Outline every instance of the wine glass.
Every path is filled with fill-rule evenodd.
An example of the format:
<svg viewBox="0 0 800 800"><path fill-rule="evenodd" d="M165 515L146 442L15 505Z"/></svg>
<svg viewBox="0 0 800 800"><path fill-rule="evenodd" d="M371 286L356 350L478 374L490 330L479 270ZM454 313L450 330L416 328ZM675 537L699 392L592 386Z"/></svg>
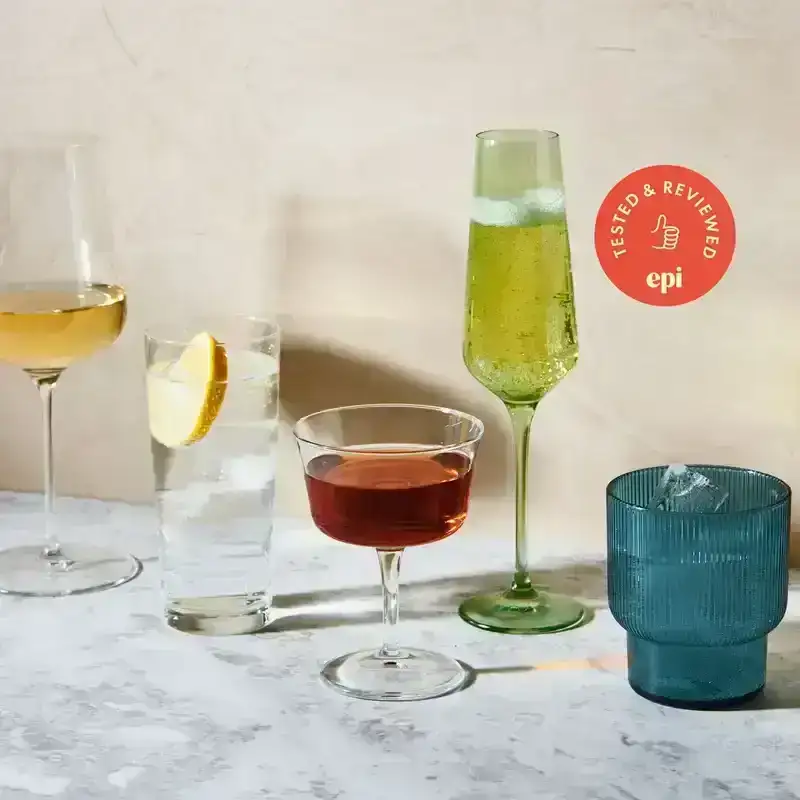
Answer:
<svg viewBox="0 0 800 800"><path fill-rule="evenodd" d="M469 240L464 351L464 361L472 376L504 403L510 415L516 450L516 562L512 586L505 592L480 595L466 600L459 609L460 617L476 627L497 632L527 634L556 632L574 627L588 620L589 611L574 599L542 591L533 587L528 568L526 529L528 453L532 419L540 402L574 367L579 356L559 140L557 133L538 130L491 130L477 134L473 206Z"/></svg>
<svg viewBox="0 0 800 800"><path fill-rule="evenodd" d="M0 360L20 368L32 379L42 400L44 457L44 544L20 546L0 551L0 593L33 596L63 596L121 584L138 575L142 565L133 557L87 543L65 545L60 542L54 512L54 481L52 439L52 397L59 378L70 364L114 343L123 328L126 315L126 291L112 277L110 258L110 227L105 215L97 145L92 139L77 137L69 139L30 139L8 145L0 142Z"/></svg>
<svg viewBox="0 0 800 800"><path fill-rule="evenodd" d="M398 617L398 590L400 559L406 547L430 544L453 534L462 526L467 514L473 463L483 431L483 422L467 414L445 408L418 405L380 404L343 407L314 413L296 422L294 431L304 467L312 517L318 529L335 540L377 549L383 588L384 643L379 649L359 651L335 658L324 666L321 676L326 683L346 695L363 699L406 701L438 697L463 688L470 675L460 662L438 653L395 645L393 636Z"/></svg>

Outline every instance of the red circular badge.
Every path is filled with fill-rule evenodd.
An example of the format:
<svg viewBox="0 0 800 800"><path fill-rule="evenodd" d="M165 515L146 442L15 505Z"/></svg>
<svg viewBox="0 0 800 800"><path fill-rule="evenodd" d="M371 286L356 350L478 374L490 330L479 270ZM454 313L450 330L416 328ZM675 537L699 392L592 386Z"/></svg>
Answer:
<svg viewBox="0 0 800 800"><path fill-rule="evenodd" d="M721 280L731 263L735 247L735 222L731 208L720 190L701 174L682 166L658 165L643 168L625 176L606 196L597 214L595 229L595 247L602 269L617 288L634 300L654 306L676 306L691 302L705 295Z"/></svg>

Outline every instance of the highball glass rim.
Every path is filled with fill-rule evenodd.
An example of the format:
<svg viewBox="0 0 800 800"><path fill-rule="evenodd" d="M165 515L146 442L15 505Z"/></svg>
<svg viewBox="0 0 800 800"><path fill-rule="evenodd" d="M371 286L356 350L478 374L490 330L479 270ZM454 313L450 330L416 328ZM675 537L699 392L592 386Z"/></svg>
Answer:
<svg viewBox="0 0 800 800"><path fill-rule="evenodd" d="M144 330L145 341L162 345L175 346L184 346L189 344L192 338L203 331L215 335L207 323L251 322L271 327L271 331L261 336L254 336L248 339L248 343L254 344L280 339L281 329L277 321L273 318L244 314L212 314L206 315L198 314L188 318L186 322L177 323L161 322L148 324ZM183 330L186 334L185 338L172 335L157 335L161 330L170 329L175 330ZM195 319L199 323L196 325L191 324Z"/></svg>
<svg viewBox="0 0 800 800"><path fill-rule="evenodd" d="M783 489L783 494L777 499L770 503L732 511L703 512L695 511L672 511L668 512L658 511L624 500L614 492L617 483L634 474L652 470L666 470L670 465L657 465L630 470L611 479L606 487L606 497L616 503L633 510L649 514L658 514L664 517L722 518L739 516L757 513L791 502L792 491L790 486L786 482L774 475L759 470L737 466L721 464L685 464L690 469L700 471L704 469L719 469L742 473L769 479Z"/></svg>

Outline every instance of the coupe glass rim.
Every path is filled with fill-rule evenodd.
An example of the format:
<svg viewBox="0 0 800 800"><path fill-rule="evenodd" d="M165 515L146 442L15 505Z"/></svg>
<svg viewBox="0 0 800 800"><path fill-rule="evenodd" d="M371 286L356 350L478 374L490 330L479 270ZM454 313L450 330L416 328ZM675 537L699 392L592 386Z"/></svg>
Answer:
<svg viewBox="0 0 800 800"><path fill-rule="evenodd" d="M250 322L269 326L270 331L260 336L248 337L248 343L258 343L278 338L280 334L280 327L274 319L254 315L240 314L218 314L189 316L185 322L177 323L163 322L149 324L144 331L145 339L159 344L180 346L189 344L192 338L199 333L206 331L215 323L226 324L246 322ZM186 335L175 335L177 331Z"/></svg>
<svg viewBox="0 0 800 800"><path fill-rule="evenodd" d="M478 418L466 412L443 406L424 404L380 403L368 403L334 407L310 413L297 420L293 427L293 436L300 442L315 447L322 448L328 451L346 453L358 452L358 447L353 447L328 445L300 435L298 429L300 425L315 417L346 411L354 411L370 409L386 409L409 410L413 409L455 415L469 422L474 430L474 434L460 442L449 445L422 447L417 450L412 449L404 452L411 453L442 453L461 449L479 442L484 432L484 423Z"/></svg>
<svg viewBox="0 0 800 800"><path fill-rule="evenodd" d="M483 141L514 142L534 141L537 139L544 138L548 140L556 140L560 138L559 133L548 129L526 128L497 128L482 130L476 134L476 138Z"/></svg>
<svg viewBox="0 0 800 800"><path fill-rule="evenodd" d="M790 486L784 481L776 476L759 470L743 467L718 464L686 464L689 468L698 470L709 469L721 469L766 478L774 482L783 491L777 499L769 503L755 505L731 511L702 512L698 511L669 511L669 515L673 517L697 517L701 516L719 518L731 516L735 516L768 510L786 503L791 499L792 491ZM666 470L669 465L656 465L630 470L611 479L606 487L606 496L614 502L634 510L650 514L660 513L641 505L630 502L625 500L615 493L616 484L622 480L634 474L650 470Z"/></svg>

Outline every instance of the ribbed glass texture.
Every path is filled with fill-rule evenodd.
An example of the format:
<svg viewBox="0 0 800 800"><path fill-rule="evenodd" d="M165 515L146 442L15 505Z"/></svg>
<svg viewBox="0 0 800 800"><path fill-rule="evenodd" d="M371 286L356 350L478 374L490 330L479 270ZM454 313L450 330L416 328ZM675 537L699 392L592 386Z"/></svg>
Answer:
<svg viewBox="0 0 800 800"><path fill-rule="evenodd" d="M690 467L730 494L721 510L713 513L672 512L646 509L666 468L659 466L634 471L615 478L607 487L608 581L609 605L614 617L628 633L629 682L634 689L649 698L674 705L708 707L731 704L759 692L764 686L766 666L766 636L783 619L787 601L791 489L785 482L764 473L734 467L695 465Z"/></svg>

